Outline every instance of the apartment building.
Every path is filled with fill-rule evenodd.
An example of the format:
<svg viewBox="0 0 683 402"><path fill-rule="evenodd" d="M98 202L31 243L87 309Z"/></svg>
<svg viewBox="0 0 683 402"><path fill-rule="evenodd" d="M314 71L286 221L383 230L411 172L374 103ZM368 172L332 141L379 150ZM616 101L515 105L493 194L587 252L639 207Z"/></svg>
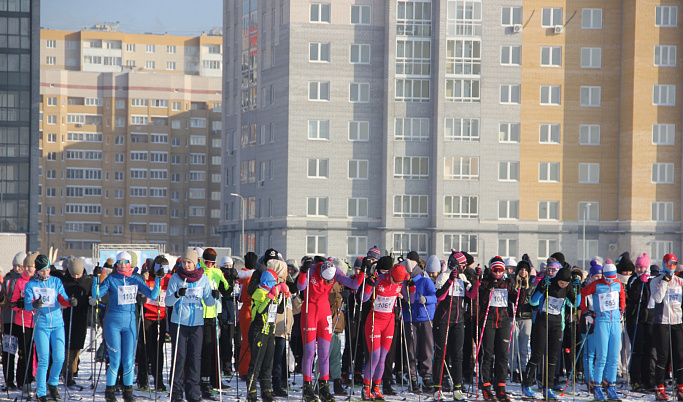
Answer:
<svg viewBox="0 0 683 402"><path fill-rule="evenodd" d="M26 233L26 249L36 249L38 242L38 223L34 218L38 209L38 140L39 134L38 127L39 67L38 62L39 48L37 44L39 40L40 0L23 0L19 1L0 1L0 82L0 232Z"/></svg>
<svg viewBox="0 0 683 402"><path fill-rule="evenodd" d="M681 213L680 162L681 100L675 89L682 79L676 49L682 37L675 4L655 0L632 2L611 1L507 0L448 0L260 1L224 2L224 162L226 179L220 228L223 244L240 250L243 218L246 248L258 250L274 247L291 255L322 254L354 258L373 246L400 254L411 250L446 257L452 248L488 258L495 255L520 257L524 252L540 262L559 249L571 262L583 266L593 255L615 258L621 251L647 252L657 260L667 252L681 252Z"/></svg>
<svg viewBox="0 0 683 402"><path fill-rule="evenodd" d="M221 90L221 36L186 37L148 34L142 35L92 30L74 32L43 30L41 34L40 106L41 152L39 223L40 245L44 250L51 246L73 255L90 256L93 243L164 243L169 253L181 253L187 245L209 246L220 244L216 229L220 212L222 95Z"/></svg>

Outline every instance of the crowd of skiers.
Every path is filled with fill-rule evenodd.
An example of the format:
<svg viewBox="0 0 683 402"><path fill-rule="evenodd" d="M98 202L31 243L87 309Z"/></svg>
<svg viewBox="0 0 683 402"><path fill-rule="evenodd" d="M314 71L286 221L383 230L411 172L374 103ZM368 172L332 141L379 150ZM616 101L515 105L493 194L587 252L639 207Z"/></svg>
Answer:
<svg viewBox="0 0 683 402"><path fill-rule="evenodd" d="M3 320L2 359L6 390L19 389L30 398L32 381L36 382L35 396L42 402L60 399L58 385L61 377L67 386L76 387L79 365L88 364L82 350L98 351L92 360L105 367L105 401L114 402L119 387L125 402L134 402L133 388L151 389L150 375L156 392L168 390L171 402L213 400L225 377L236 376L246 385L248 402L258 400L258 383L263 402L288 395L290 368L303 375L303 398L307 401L331 402L360 383L362 400L383 400L385 395L396 395L393 385L404 382L412 392L432 394L435 399L466 400L465 384L476 383L485 401L508 402L507 381L521 382L524 397L537 398L533 387L539 384L543 398L552 399L570 383L584 382L596 400L620 400L615 386L618 375L626 379L634 392L655 392L656 400L668 400L665 384L670 373L677 385L676 398L683 401L683 326L681 309L683 281L677 274L677 259L672 253L664 256L661 268L644 253L633 262L625 252L614 262L595 257L588 273L567 263L562 252L555 253L536 270L526 253L519 262L497 256L478 264L469 253L453 250L445 261L434 255L424 261L416 251L395 258L374 247L350 263L334 257L306 256L300 260L286 259L273 248L259 256L251 251L241 258L218 258L214 249L190 249L174 262L161 255L138 264L134 255L124 250L88 275L80 258L65 258L59 271L46 256L36 252L16 254L11 271L4 277L0 299ZM172 367L165 365L167 335L170 339ZM85 344L89 330L91 343Z"/></svg>

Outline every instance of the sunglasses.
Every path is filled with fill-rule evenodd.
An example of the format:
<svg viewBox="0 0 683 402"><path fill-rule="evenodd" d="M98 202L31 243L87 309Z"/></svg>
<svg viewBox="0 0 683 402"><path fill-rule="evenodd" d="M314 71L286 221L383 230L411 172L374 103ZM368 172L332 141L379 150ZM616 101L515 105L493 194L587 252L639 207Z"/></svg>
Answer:
<svg viewBox="0 0 683 402"><path fill-rule="evenodd" d="M130 260L119 260L116 262L120 265L129 264L130 262Z"/></svg>
<svg viewBox="0 0 683 402"><path fill-rule="evenodd" d="M505 268L492 268L492 272L499 273L503 273L505 270Z"/></svg>

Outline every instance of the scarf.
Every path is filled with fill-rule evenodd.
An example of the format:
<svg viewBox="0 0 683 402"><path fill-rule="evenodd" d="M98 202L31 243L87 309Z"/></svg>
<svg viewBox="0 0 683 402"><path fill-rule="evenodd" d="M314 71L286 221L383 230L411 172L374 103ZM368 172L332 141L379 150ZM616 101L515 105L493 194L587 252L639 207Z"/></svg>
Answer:
<svg viewBox="0 0 683 402"><path fill-rule="evenodd" d="M50 277L51 276L44 277L39 274L38 275L38 271L36 271L32 279L33 279L39 282L43 282L47 281Z"/></svg>
<svg viewBox="0 0 683 402"><path fill-rule="evenodd" d="M132 275L133 271L132 265L131 267L130 265L128 269L123 268L121 265L117 264L117 272L125 277L129 277Z"/></svg>
<svg viewBox="0 0 683 402"><path fill-rule="evenodd" d="M204 273L204 269L200 267L192 271L186 271L183 267L181 263L177 268L176 272L181 279L190 283L197 282L202 277Z"/></svg>

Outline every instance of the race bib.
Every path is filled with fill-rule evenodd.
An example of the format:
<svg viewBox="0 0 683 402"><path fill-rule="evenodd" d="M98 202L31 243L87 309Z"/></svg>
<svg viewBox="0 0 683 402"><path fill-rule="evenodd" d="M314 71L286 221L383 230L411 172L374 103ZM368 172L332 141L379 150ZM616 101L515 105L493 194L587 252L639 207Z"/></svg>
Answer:
<svg viewBox="0 0 683 402"><path fill-rule="evenodd" d="M5 334L2 339L2 348L3 352L4 352L16 355L18 350L18 339L17 337Z"/></svg>
<svg viewBox="0 0 683 402"><path fill-rule="evenodd" d="M202 298L203 294L203 288L199 287L195 287L193 288L186 288L185 302L189 303L194 304L199 304Z"/></svg>
<svg viewBox="0 0 683 402"><path fill-rule="evenodd" d="M267 320L268 323L274 323L276 319L277 315L277 311L278 305L275 303L271 303L268 309L268 313Z"/></svg>
<svg viewBox="0 0 683 402"><path fill-rule="evenodd" d="M493 307L506 308L508 305L508 293L507 289L493 289L490 302L490 306Z"/></svg>
<svg viewBox="0 0 683 402"><path fill-rule="evenodd" d="M329 334L332 334L333 331L332 326L332 316L330 315L326 317L328 324L328 330Z"/></svg>
<svg viewBox="0 0 683 402"><path fill-rule="evenodd" d="M448 295L452 297L465 297L464 283L462 279L458 279L453 282L449 288L449 290Z"/></svg>
<svg viewBox="0 0 683 402"><path fill-rule="evenodd" d="M546 312L551 315L557 315L561 314L564 303L564 298L556 298L548 295L547 304L547 311L546 308L546 303L543 303L542 310Z"/></svg>
<svg viewBox="0 0 683 402"><path fill-rule="evenodd" d="M678 287L674 288L673 289L670 285L667 291L667 295L669 302L669 303L674 304L681 305L683 300L682 295L682 289Z"/></svg>
<svg viewBox="0 0 683 402"><path fill-rule="evenodd" d="M123 286L118 286L118 305L127 305L134 304L136 301L137 289L137 285L127 285Z"/></svg>
<svg viewBox="0 0 683 402"><path fill-rule="evenodd" d="M615 291L612 291L608 293L602 293L598 295L599 299L599 305L601 312L607 312L612 311L617 309L619 304L619 292Z"/></svg>
<svg viewBox="0 0 683 402"><path fill-rule="evenodd" d="M35 299L41 298L43 303L43 307L55 307L55 289L51 288L39 287L33 287L33 291Z"/></svg>
<svg viewBox="0 0 683 402"><path fill-rule="evenodd" d="M151 305L156 306L165 307L165 299L166 293L167 292L163 291L159 293L159 300L147 298L147 303Z"/></svg>
<svg viewBox="0 0 683 402"><path fill-rule="evenodd" d="M290 310L292 310L292 304L291 297L286 299L286 308Z"/></svg>
<svg viewBox="0 0 683 402"><path fill-rule="evenodd" d="M393 311L393 307L397 296L385 297L387 296L376 296L374 304L374 308L375 312L390 313Z"/></svg>

